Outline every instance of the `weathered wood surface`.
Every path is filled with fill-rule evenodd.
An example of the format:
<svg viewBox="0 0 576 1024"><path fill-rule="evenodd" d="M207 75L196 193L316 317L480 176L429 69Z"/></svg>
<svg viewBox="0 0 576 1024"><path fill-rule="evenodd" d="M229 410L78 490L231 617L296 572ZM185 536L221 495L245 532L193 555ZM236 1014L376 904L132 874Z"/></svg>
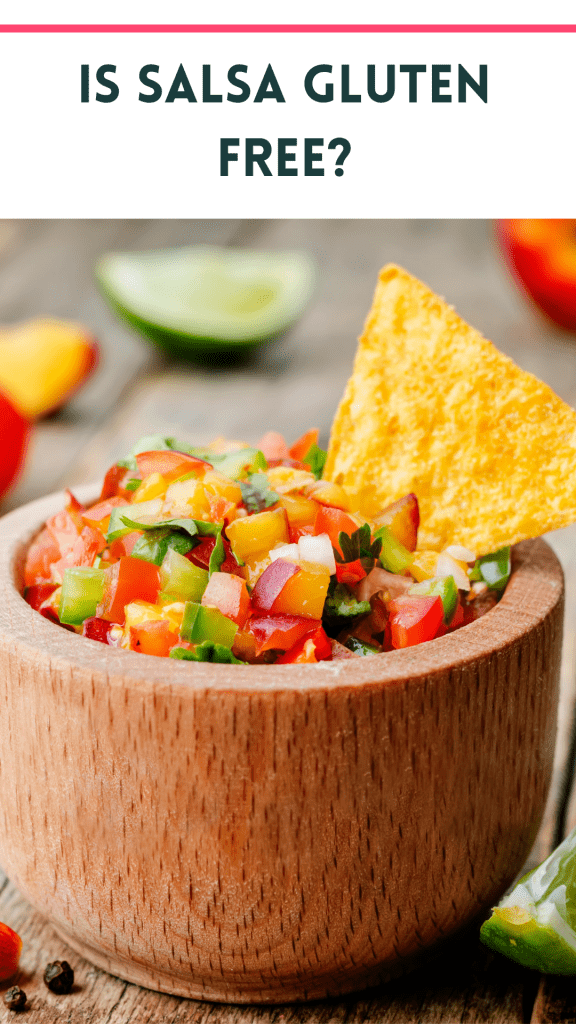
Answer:
<svg viewBox="0 0 576 1024"><path fill-rule="evenodd" d="M527 369L540 375L569 403L576 405L576 364L573 339L544 324L516 292L495 256L489 224L478 222L65 222L0 222L0 322L7 323L44 312L81 319L101 338L105 357L101 371L62 413L38 426L24 478L4 506L4 510L72 481L78 483L93 479L140 434L177 425L202 439L221 432L255 439L271 425L293 437L311 422L320 426L325 441L333 412L350 369L356 339L369 306L378 268L389 259L401 263L453 302L457 310ZM22 971L31 1006L24 1019L40 1024L65 1019L71 1024L137 1021L236 1024L286 1022L522 1021L545 1022L576 1020L572 982L546 978L540 985L536 974L515 967L479 946L475 931L432 967L373 992L313 1005L270 1008L230 1007L170 998L119 981L95 969L66 948L9 884L0 891L0 918L18 929L24 940ZM189 367L168 362L112 318L90 279L92 262L106 249L155 247L196 241L263 247L303 247L315 254L322 272L318 292L301 320L286 336L259 351L247 365L223 370ZM541 859L550 847L558 824L558 804L569 747L575 697L576 527L549 537L566 571L566 620L558 739L553 784L543 825L531 860ZM67 956L77 969L78 988L68 997L54 997L41 982L42 967L51 958ZM2 1007L0 1021L14 1018ZM566 819L575 824L572 807Z"/></svg>

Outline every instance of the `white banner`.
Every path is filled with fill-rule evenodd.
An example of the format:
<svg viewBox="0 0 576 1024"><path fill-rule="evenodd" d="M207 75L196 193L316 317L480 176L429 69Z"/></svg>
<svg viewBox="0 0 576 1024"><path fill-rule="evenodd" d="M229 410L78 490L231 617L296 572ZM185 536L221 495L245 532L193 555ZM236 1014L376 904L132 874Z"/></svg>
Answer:
<svg viewBox="0 0 576 1024"><path fill-rule="evenodd" d="M482 31L458 31L449 17L463 17L456 4L434 5L435 30L341 30L326 18L326 5L292 5L288 15L299 31L141 31L159 18L145 4L101 4L79 15L76 3L50 4L51 31L39 30L46 21L46 4L22 4L18 11L20 31L11 31L7 21L0 32L0 121L3 141L0 217L138 217L413 217L574 216L573 123L576 89L573 71L576 32L545 29L566 14L567 4L547 5L546 26L535 21L534 4L523 10L524 24L516 31L500 31L512 4L496 4L482 6ZM218 6L218 24L272 25L279 16L258 4ZM353 15L357 25L384 23L383 4L359 4ZM162 9L163 23L191 23L190 4L168 3ZM430 3L411 7L411 26L431 21ZM108 25L107 31L77 31L88 24ZM468 25L478 23L478 6L466 15ZM307 31L326 23L330 30Z"/></svg>

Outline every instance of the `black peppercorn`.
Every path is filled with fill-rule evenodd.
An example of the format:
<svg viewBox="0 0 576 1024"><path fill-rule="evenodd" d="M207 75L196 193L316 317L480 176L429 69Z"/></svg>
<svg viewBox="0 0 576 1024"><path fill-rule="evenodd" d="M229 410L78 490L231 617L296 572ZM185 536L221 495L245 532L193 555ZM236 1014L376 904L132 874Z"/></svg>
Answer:
<svg viewBox="0 0 576 1024"><path fill-rule="evenodd" d="M27 1001L27 997L25 992L17 986L14 986L5 993L4 999L7 1006L10 1009L17 1012L23 1010Z"/></svg>
<svg viewBox="0 0 576 1024"><path fill-rule="evenodd" d="M49 989L56 994L68 994L72 989L74 982L74 972L69 963L65 961L56 961L48 964L44 973L44 980Z"/></svg>

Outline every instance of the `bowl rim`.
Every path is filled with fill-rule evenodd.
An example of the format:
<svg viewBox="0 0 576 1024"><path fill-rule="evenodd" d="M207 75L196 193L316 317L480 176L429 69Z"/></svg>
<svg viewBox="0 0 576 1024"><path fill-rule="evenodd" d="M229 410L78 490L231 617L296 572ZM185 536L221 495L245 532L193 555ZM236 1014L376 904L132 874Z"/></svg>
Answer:
<svg viewBox="0 0 576 1024"><path fill-rule="evenodd" d="M46 520L62 508L66 498L62 490L23 505L0 518L0 585L5 599L0 603L0 646L37 663L48 658L52 666L68 671L81 669L94 675L102 674L111 685L128 683L145 691L168 688L182 695L208 689L242 691L251 694L356 687L373 683L396 685L457 669L508 647L539 626L564 596L563 570L554 552L542 538L515 544L512 554L512 574L504 594L496 606L479 619L443 637L413 647L356 659L342 659L310 665L227 665L189 662L144 655L108 646L68 631L40 615L26 603L19 588L25 551ZM74 488L80 500L94 502L97 484Z"/></svg>

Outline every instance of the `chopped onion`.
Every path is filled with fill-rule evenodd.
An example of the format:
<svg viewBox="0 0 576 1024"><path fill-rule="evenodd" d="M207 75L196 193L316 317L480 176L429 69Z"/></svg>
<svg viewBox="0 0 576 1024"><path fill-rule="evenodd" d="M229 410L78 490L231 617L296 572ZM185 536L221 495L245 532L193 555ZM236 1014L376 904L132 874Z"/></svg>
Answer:
<svg viewBox="0 0 576 1024"><path fill-rule="evenodd" d="M387 591L393 600L406 593L414 583L413 578L391 573L381 568L374 568L356 587L354 591L358 601L369 601L373 595L381 591Z"/></svg>
<svg viewBox="0 0 576 1024"><path fill-rule="evenodd" d="M298 561L300 556L297 544L285 544L277 547L269 552L270 561L274 561L279 558L282 558L288 560Z"/></svg>
<svg viewBox="0 0 576 1024"><path fill-rule="evenodd" d="M436 567L435 576L440 577L453 576L457 588L466 591L470 591L470 582L468 576L454 558L445 552L439 555Z"/></svg>
<svg viewBox="0 0 576 1024"><path fill-rule="evenodd" d="M324 565L329 569L331 575L336 574L336 565L331 541L327 533L316 536L306 535L301 536L298 541L298 557L302 560Z"/></svg>
<svg viewBox="0 0 576 1024"><path fill-rule="evenodd" d="M476 559L476 554L464 547L459 545L451 545L445 548L445 553L457 560L466 562L467 563L475 563Z"/></svg>

